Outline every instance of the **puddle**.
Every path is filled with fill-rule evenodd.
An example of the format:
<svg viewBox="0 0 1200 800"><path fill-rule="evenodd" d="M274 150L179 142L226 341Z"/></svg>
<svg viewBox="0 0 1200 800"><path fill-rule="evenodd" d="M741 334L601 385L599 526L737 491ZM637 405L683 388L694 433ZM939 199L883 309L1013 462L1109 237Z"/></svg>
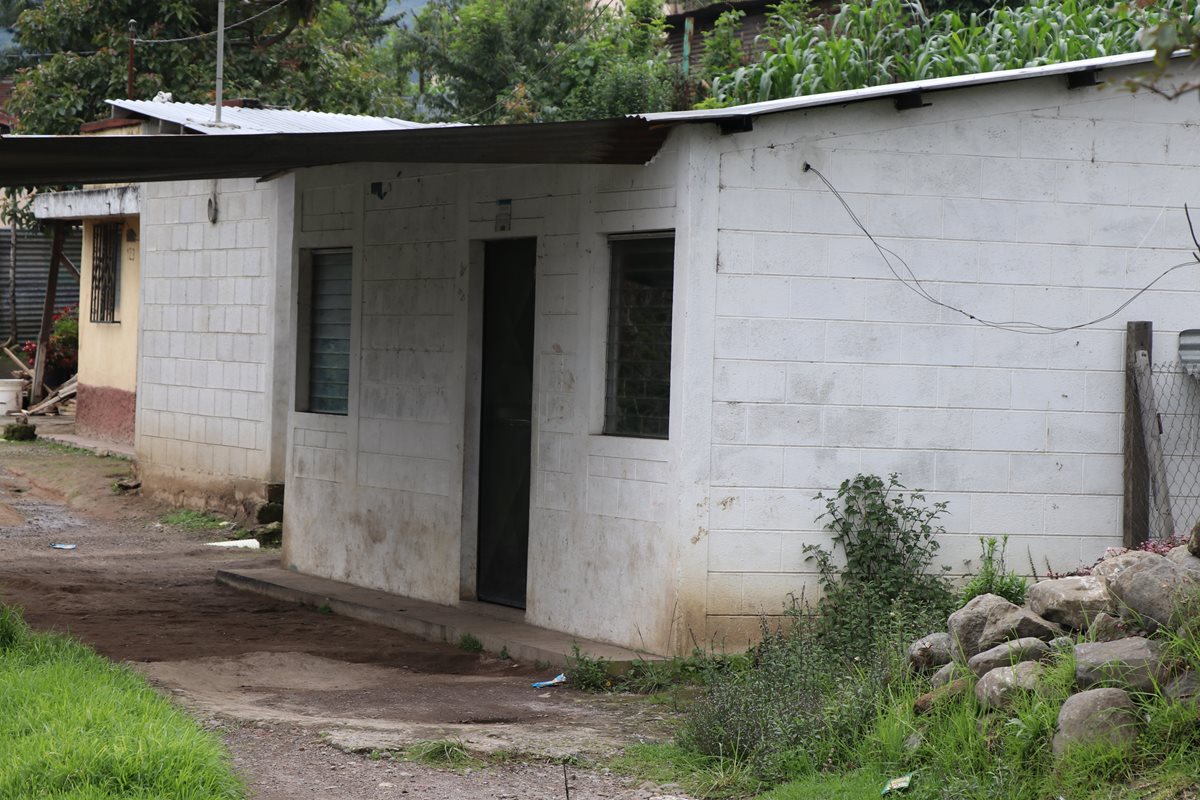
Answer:
<svg viewBox="0 0 1200 800"><path fill-rule="evenodd" d="M62 504L46 501L27 498L0 500L0 538L16 538L28 536L38 536L86 527L87 523L71 514Z"/></svg>

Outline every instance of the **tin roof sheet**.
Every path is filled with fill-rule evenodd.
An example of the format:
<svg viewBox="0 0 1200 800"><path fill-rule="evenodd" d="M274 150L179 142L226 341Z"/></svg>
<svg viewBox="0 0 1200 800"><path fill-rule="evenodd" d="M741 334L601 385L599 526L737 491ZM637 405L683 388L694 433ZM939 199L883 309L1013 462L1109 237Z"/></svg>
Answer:
<svg viewBox="0 0 1200 800"><path fill-rule="evenodd" d="M176 124L194 132L209 134L316 133L337 133L388 130L405 130L432 126L397 118L366 116L271 108L253 108L241 106L222 106L222 124L214 124L215 105L139 100L112 99L105 101L115 109L118 116L143 116Z"/></svg>

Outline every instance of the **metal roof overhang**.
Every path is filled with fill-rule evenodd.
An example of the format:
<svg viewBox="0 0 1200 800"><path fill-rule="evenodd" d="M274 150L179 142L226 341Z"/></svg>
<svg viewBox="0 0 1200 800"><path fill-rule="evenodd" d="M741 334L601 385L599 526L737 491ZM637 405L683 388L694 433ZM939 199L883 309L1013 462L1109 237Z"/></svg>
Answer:
<svg viewBox="0 0 1200 800"><path fill-rule="evenodd" d="M0 136L0 186L156 181L268 176L291 169L359 162L486 164L645 164L657 154L672 125L650 122L639 116L591 121L503 126L453 126L367 132L268 134L236 136L175 135L151 136Z"/></svg>

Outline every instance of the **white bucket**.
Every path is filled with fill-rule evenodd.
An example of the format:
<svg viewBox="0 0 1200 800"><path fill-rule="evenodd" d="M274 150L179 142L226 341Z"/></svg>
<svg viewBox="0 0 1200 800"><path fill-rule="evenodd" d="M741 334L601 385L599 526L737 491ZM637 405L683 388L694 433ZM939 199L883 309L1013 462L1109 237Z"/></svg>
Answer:
<svg viewBox="0 0 1200 800"><path fill-rule="evenodd" d="M22 399L23 381L19 379L0 379L0 416L18 412L22 409Z"/></svg>

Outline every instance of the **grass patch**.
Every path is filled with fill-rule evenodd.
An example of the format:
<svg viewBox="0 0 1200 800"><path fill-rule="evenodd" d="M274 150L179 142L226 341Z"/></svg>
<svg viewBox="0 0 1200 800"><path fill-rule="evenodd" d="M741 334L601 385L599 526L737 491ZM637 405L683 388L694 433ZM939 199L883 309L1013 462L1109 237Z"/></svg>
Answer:
<svg viewBox="0 0 1200 800"><path fill-rule="evenodd" d="M760 778L744 763L732 758L717 756L706 756L672 743L631 745L608 765L614 772L635 776L662 784L674 783L684 788L689 794L705 798L721 798L744 797L766 789L770 785Z"/></svg>
<svg viewBox="0 0 1200 800"><path fill-rule="evenodd" d="M161 517L161 523L192 530L211 530L229 527L227 522L218 516L210 513L186 509L179 509Z"/></svg>
<svg viewBox="0 0 1200 800"><path fill-rule="evenodd" d="M417 742L406 749L403 754L406 759L438 767L457 769L469 767L478 763L468 750L464 742L458 739L444 739Z"/></svg>
<svg viewBox="0 0 1200 800"><path fill-rule="evenodd" d="M478 653L482 652L484 648L482 642L475 636L469 632L465 632L458 638L457 646L464 651L471 653Z"/></svg>
<svg viewBox="0 0 1200 800"><path fill-rule="evenodd" d="M861 769L844 774L836 775L815 774L776 788L760 796L760 800L813 800L817 798L821 800L860 800L879 796L881 790L891 776L886 776L869 769Z"/></svg>
<svg viewBox="0 0 1200 800"><path fill-rule="evenodd" d="M183 798L233 800L244 797L244 788L231 769L229 758L219 740L161 697L135 672L105 660L85 646L61 635L30 632L14 608L0 607L0 798L69 798L81 800Z"/></svg>

